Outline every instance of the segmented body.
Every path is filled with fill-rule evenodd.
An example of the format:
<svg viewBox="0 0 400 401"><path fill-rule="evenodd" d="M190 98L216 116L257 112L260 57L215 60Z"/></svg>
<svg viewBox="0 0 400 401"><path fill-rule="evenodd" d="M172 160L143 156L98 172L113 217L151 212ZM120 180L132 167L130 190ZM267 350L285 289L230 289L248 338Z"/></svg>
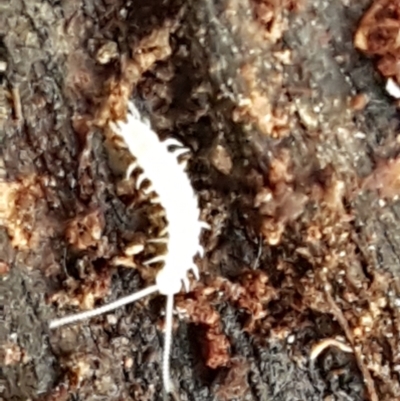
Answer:
<svg viewBox="0 0 400 401"><path fill-rule="evenodd" d="M200 222L200 214L197 197L193 189L183 164L179 164L177 158L168 150L168 146L179 143L173 140L160 141L156 133L146 124L141 121L138 111L130 104L130 111L126 122L119 122L116 131L124 140L131 154L135 156L138 166L144 170L143 176L149 179L162 207L164 208L168 225L168 233L167 252L165 256L158 259L164 261L164 266L157 276L156 282L160 292L165 295L177 294L181 289L182 281L187 284L187 274L190 268L197 277L197 268L193 262L193 258L201 248L199 244L201 232L204 222Z"/></svg>

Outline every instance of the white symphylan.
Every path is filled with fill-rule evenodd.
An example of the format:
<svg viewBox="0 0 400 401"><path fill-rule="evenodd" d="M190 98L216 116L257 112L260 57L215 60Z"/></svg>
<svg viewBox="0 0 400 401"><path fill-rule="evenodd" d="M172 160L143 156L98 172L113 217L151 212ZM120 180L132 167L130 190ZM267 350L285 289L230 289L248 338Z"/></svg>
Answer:
<svg viewBox="0 0 400 401"><path fill-rule="evenodd" d="M168 139L162 142L148 124L143 122L139 113L133 104L129 104L129 111L126 122L120 122L111 125L112 130L123 138L131 154L136 158L136 162L128 168L128 177L137 166L144 171L137 181L138 188L145 177L152 183L151 189L158 195L159 201L165 211L168 226L167 237L153 240L153 242L165 242L167 246L167 253L153 258L145 263L146 265L163 261L164 265L156 277L156 284L111 303L95 309L51 321L50 328L54 328L105 313L142 298L157 291L166 296L166 311L165 336L163 354L163 383L165 392L169 394L172 390L169 364L172 336L173 297L181 290L182 286L188 291L189 285L187 274L191 270L197 280L199 277L198 270L193 261L194 256L198 253L202 256L203 250L199 242L202 228L209 228L205 222L200 221L200 212L198 206L198 201L185 170L184 163L179 163L176 157L187 151L179 142L173 139ZM169 152L168 147L173 145L178 146L174 153Z"/></svg>

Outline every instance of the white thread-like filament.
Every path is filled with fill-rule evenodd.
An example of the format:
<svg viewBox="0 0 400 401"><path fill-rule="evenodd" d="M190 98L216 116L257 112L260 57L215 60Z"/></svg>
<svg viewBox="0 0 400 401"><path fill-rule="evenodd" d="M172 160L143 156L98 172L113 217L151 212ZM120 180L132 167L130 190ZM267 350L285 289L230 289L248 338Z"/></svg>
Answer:
<svg viewBox="0 0 400 401"><path fill-rule="evenodd" d="M178 148L173 151L175 157L178 157L186 153L189 153L190 151L189 149L185 148Z"/></svg>
<svg viewBox="0 0 400 401"><path fill-rule="evenodd" d="M197 266L193 264L189 269L190 271L191 269L193 276L194 274L195 279L198 280L200 279L200 275L199 270Z"/></svg>
<svg viewBox="0 0 400 401"><path fill-rule="evenodd" d="M172 146L183 147L183 144L179 141L173 138L169 138L165 140L164 139L164 143L167 147Z"/></svg>
<svg viewBox="0 0 400 401"><path fill-rule="evenodd" d="M163 379L164 391L168 394L172 392L172 383L170 377L170 357L172 342L173 311L174 295L167 295L166 298L165 324L164 346L163 353L163 362L162 371Z"/></svg>
<svg viewBox="0 0 400 401"><path fill-rule="evenodd" d="M189 292L190 290L190 283L188 278L186 277L185 277L181 279L182 283L182 284L186 292Z"/></svg>
<svg viewBox="0 0 400 401"><path fill-rule="evenodd" d="M157 285L153 285L137 292L117 300L109 304L96 308L92 310L83 312L76 314L71 315L61 318L52 320L49 324L50 329L52 329L65 325L97 316L111 311L130 303L134 302L155 292L159 290Z"/></svg>
<svg viewBox="0 0 400 401"><path fill-rule="evenodd" d="M135 161L136 162L132 162L128 167L125 177L126 180L129 180L131 175L132 175L133 171L135 171L138 166L137 162Z"/></svg>
<svg viewBox="0 0 400 401"><path fill-rule="evenodd" d="M168 242L168 238L156 238L152 239L148 239L147 242L150 243L156 243L167 244Z"/></svg>
<svg viewBox="0 0 400 401"><path fill-rule="evenodd" d="M143 265L145 265L145 266L160 262L165 260L165 256L164 255L161 255L154 257L144 262Z"/></svg>

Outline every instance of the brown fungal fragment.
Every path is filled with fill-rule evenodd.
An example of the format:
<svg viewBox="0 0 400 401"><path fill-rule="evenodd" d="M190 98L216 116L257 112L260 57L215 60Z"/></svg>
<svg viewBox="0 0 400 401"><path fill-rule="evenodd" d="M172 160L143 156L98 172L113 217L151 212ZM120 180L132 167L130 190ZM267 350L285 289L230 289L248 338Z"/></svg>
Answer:
<svg viewBox="0 0 400 401"><path fill-rule="evenodd" d="M111 275L101 275L98 279L87 283L80 288L78 298L81 308L85 310L93 309L97 300L103 299L109 294L111 282Z"/></svg>
<svg viewBox="0 0 400 401"><path fill-rule="evenodd" d="M79 250L84 250L90 247L99 247L101 244L102 234L104 227L104 217L99 210L95 210L86 214L80 214L68 223L65 233L66 238L70 245Z"/></svg>
<svg viewBox="0 0 400 401"><path fill-rule="evenodd" d="M66 366L69 370L69 381L71 386L76 388L80 386L83 381L86 380L92 376L93 372L88 359L87 355L83 353L76 353L73 358L67 361Z"/></svg>
<svg viewBox="0 0 400 401"><path fill-rule="evenodd" d="M205 328L204 333L205 337L202 342L204 343L203 353L207 366L213 369L227 366L230 360L229 349L229 341L223 333L220 324L220 319L219 315L210 304L208 299L208 295L212 295L215 291L214 289L205 287L198 283L191 299L181 300L177 302L177 309L182 313L189 317L193 323L202 325Z"/></svg>
<svg viewBox="0 0 400 401"><path fill-rule="evenodd" d="M393 79L397 84L400 83L400 71L399 67L400 55L400 49L398 45L398 36L400 29L400 6L397 0L375 0L363 17L356 32L354 39L354 46L368 55L376 57L378 69L384 77Z"/></svg>
<svg viewBox="0 0 400 401"><path fill-rule="evenodd" d="M345 185L344 181L338 179L334 176L332 176L330 181L326 187L324 195L324 202L327 207L332 211L339 214L344 214L344 206L343 201L345 193Z"/></svg>
<svg viewBox="0 0 400 401"><path fill-rule="evenodd" d="M400 194L400 158L383 161L379 161L374 171L368 176L364 180L361 187L365 190L373 190L378 191L381 197L391 199L397 198Z"/></svg>
<svg viewBox="0 0 400 401"><path fill-rule="evenodd" d="M3 344L0 349L0 361L1 359L3 366L7 366L15 365L19 363L23 360L24 351L16 344L11 342L6 342L8 343Z"/></svg>
<svg viewBox="0 0 400 401"><path fill-rule="evenodd" d="M216 292L223 294L229 300L248 313L248 320L245 325L245 330L251 332L258 321L262 321L267 315L268 311L267 305L278 296L275 289L270 285L268 276L265 273L258 270L252 271L247 270L239 277L240 283L233 283L226 279L218 278L209 283L210 286L203 290L213 295Z"/></svg>
<svg viewBox="0 0 400 401"><path fill-rule="evenodd" d="M278 245L281 241L282 235L284 231L285 227L282 222L276 221L272 218L264 218L262 222L260 230L264 237L266 243L272 246Z"/></svg>
<svg viewBox="0 0 400 401"><path fill-rule="evenodd" d="M5 262L0 260L0 275L4 275L8 273L10 269L10 268L9 264Z"/></svg>
<svg viewBox="0 0 400 401"><path fill-rule="evenodd" d="M18 182L0 182L0 224L6 228L11 239L11 245L17 249L31 249L38 246L42 237L47 237L51 236L54 230L47 217L47 206L44 200L44 193L42 187L46 185L46 179L32 175L21 178Z"/></svg>
<svg viewBox="0 0 400 401"><path fill-rule="evenodd" d="M116 121L124 119L127 111L126 108L133 89L145 72L152 68L155 63L165 59L170 56L172 51L169 41L171 34L177 29L178 25L171 21L166 21L163 27L154 30L137 44L133 50L133 55L131 59L126 55L122 56L120 60L121 63L122 77L118 79L112 77L106 84L109 96L105 97L102 105L96 117L96 125L105 126L109 120Z"/></svg>
<svg viewBox="0 0 400 401"><path fill-rule="evenodd" d="M98 63L103 64L107 64L118 57L118 46L116 42L110 41L108 41L102 45L98 50L96 54L96 59Z"/></svg>
<svg viewBox="0 0 400 401"><path fill-rule="evenodd" d="M371 54L385 54L389 51L396 53L396 39L395 35L399 26L397 16L398 18L400 10L398 3L392 0L375 0L364 15L360 23L354 38L354 43L357 48Z"/></svg>
<svg viewBox="0 0 400 401"><path fill-rule="evenodd" d="M322 237L321 228L316 225L312 225L308 227L307 232L307 237L306 241L309 242L318 242Z"/></svg>
<svg viewBox="0 0 400 401"><path fill-rule="evenodd" d="M69 277L65 280L64 285L65 289L50 295L48 299L50 303L56 303L62 307L66 305L79 306L81 309L86 310L93 309L97 301L103 299L109 295L112 271L106 266L100 269L95 269L85 258L79 261L77 267L81 276L81 280L78 281L71 277Z"/></svg>
<svg viewBox="0 0 400 401"><path fill-rule="evenodd" d="M353 110L357 111L361 111L364 110L369 101L369 98L367 94L363 93L360 93L350 98L350 106Z"/></svg>
<svg viewBox="0 0 400 401"><path fill-rule="evenodd" d="M246 323L245 330L251 332L254 328L256 322L265 318L268 312L267 306L272 300L276 299L277 294L274 288L269 283L269 278L264 272L258 271L248 271L243 274L241 278L241 286L233 285L227 294L232 301L236 302L239 307L245 309L249 314L248 322Z"/></svg>
<svg viewBox="0 0 400 401"><path fill-rule="evenodd" d="M276 138L282 138L287 136L290 132L289 121L289 115L281 109L272 105L267 90L262 88L260 84L259 72L255 66L249 65L245 65L241 70L241 74L248 87L249 93L233 111L232 119L236 122L251 122L255 124L262 134ZM278 76L276 79L278 81L283 78Z"/></svg>
<svg viewBox="0 0 400 401"><path fill-rule="evenodd" d="M309 197L306 195L293 189L293 184L295 177L291 168L290 154L287 150L283 149L278 156L271 160L268 176L270 187L261 188L255 197L254 206L258 208L259 212L263 217L260 226L260 230L268 244L274 246L279 244L286 226L289 222L294 221L302 214Z"/></svg>
<svg viewBox="0 0 400 401"><path fill-rule="evenodd" d="M233 164L230 156L226 148L221 145L217 145L213 150L211 154L211 162L214 167L220 172L225 175L229 175L231 173Z"/></svg>
<svg viewBox="0 0 400 401"><path fill-rule="evenodd" d="M206 356L206 365L212 369L216 369L220 367L223 367L228 365L230 358L229 351L229 342L225 335L221 331L220 329L213 327L206 330L205 337L202 341L206 344L206 348L205 352Z"/></svg>
<svg viewBox="0 0 400 401"><path fill-rule="evenodd" d="M290 153L287 149L282 149L277 157L272 159L270 165L270 169L268 175L270 182L276 186L282 183L289 183L293 181L294 176L291 170L292 166L291 165Z"/></svg>
<svg viewBox="0 0 400 401"><path fill-rule="evenodd" d="M250 3L253 9L255 19L260 25L264 34L264 38L271 43L275 43L281 39L288 26L288 18L284 11L296 11L300 9L302 1L289 0L285 1L261 0L251 0Z"/></svg>

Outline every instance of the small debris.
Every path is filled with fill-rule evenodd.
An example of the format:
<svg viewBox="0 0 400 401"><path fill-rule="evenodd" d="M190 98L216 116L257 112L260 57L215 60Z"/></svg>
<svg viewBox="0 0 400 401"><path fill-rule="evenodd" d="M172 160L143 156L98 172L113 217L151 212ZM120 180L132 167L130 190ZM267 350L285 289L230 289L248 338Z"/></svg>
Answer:
<svg viewBox="0 0 400 401"><path fill-rule="evenodd" d="M396 159L387 160L383 161L379 161L377 166L373 172L368 176L364 180L362 187L365 190L377 190L382 198L393 199L400 194L400 158Z"/></svg>
<svg viewBox="0 0 400 401"><path fill-rule="evenodd" d="M328 338L321 341L316 344L313 345L310 355L310 360L315 360L326 348L330 347L334 347L339 348L342 352L352 353L353 349L349 346L338 340L332 338Z"/></svg>
<svg viewBox="0 0 400 401"><path fill-rule="evenodd" d="M101 238L104 227L104 217L98 209L85 215L79 215L69 223L65 234L67 239L70 244L80 250L83 250L92 247L98 246Z"/></svg>
<svg viewBox="0 0 400 401"><path fill-rule="evenodd" d="M292 51L289 49L285 49L283 50L274 52L273 55L277 60L278 61L285 65L291 65L293 60L292 59Z"/></svg>
<svg viewBox="0 0 400 401"><path fill-rule="evenodd" d="M354 96L350 99L350 107L355 111L360 111L364 110L369 101L369 99L368 95L364 93L361 93Z"/></svg>
<svg viewBox="0 0 400 401"><path fill-rule="evenodd" d="M8 273L10 269L10 268L9 264L3 261L0 261L0 275L4 275Z"/></svg>
<svg viewBox="0 0 400 401"><path fill-rule="evenodd" d="M391 78L389 78L386 83L386 84L385 88L389 95L396 99L400 99L400 86Z"/></svg>
<svg viewBox="0 0 400 401"><path fill-rule="evenodd" d="M301 121L308 129L313 130L317 129L319 123L318 118L318 114L313 111L311 107L311 105L301 102L296 102L296 106L298 114L301 120Z"/></svg>
<svg viewBox="0 0 400 401"><path fill-rule="evenodd" d="M13 98L14 113L14 117L17 122L21 123L23 119L23 117L20 94L18 87L13 86L11 90L12 100Z"/></svg>
<svg viewBox="0 0 400 401"><path fill-rule="evenodd" d="M128 256L132 256L136 255L140 253L144 250L144 244L136 243L134 243L129 245L125 248L124 253Z"/></svg>
<svg viewBox="0 0 400 401"><path fill-rule="evenodd" d="M19 346L17 344L9 342L3 345L0 350L1 357L2 363L6 366L14 365L20 363L23 358L23 352Z"/></svg>
<svg viewBox="0 0 400 401"><path fill-rule="evenodd" d="M118 57L118 48L117 43L116 43L112 41L108 41L99 48L96 55L96 59L98 63L103 64L107 64Z"/></svg>
<svg viewBox="0 0 400 401"><path fill-rule="evenodd" d="M211 162L214 167L220 172L225 175L229 175L231 173L233 164L230 156L226 149L226 148L221 145L217 145L212 152L211 157Z"/></svg>

